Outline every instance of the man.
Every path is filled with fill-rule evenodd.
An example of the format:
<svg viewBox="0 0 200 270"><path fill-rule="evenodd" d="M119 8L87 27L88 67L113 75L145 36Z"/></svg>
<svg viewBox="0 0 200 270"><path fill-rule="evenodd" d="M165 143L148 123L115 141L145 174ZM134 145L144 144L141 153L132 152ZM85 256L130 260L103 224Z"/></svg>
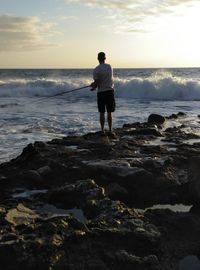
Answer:
<svg viewBox="0 0 200 270"><path fill-rule="evenodd" d="M97 87L97 98L98 110L100 114L100 120L101 130L102 134L105 134L104 126L105 124L105 111L107 111L107 119L109 130L109 134L107 135L113 135L112 128L112 114L115 110L115 105L113 77L113 73L112 68L109 64L105 63L106 56L104 52L100 52L99 54L98 52L98 57L99 65L95 68L93 72L93 77L94 81L95 82L91 83L92 91L96 89Z"/></svg>

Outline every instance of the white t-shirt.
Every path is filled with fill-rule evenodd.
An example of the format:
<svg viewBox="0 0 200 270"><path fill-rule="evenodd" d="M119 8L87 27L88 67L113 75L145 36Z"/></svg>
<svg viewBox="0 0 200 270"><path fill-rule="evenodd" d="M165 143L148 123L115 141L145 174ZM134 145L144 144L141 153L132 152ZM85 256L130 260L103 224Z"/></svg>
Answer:
<svg viewBox="0 0 200 270"><path fill-rule="evenodd" d="M111 66L109 64L103 63L101 64L100 64L94 69L93 74L93 78L94 80L98 80L98 92L102 92L110 90L114 90L113 76L113 72Z"/></svg>

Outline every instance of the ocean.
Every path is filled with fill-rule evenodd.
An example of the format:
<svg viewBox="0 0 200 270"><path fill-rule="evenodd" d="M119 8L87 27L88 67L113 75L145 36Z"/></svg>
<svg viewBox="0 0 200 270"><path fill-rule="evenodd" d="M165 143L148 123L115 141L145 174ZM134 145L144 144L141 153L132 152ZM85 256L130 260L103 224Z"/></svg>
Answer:
<svg viewBox="0 0 200 270"><path fill-rule="evenodd" d="M69 135L77 135L100 130L99 117L96 104L96 93L88 88L62 95L53 97L52 96L61 92L70 90L89 85L92 81L92 69L1 69L0 72L0 143L0 163L7 161L19 155L27 144L36 141L45 141ZM138 121L146 121L150 113L157 113L166 116L180 111L185 112L187 115L183 122L187 124L186 132L194 132L200 135L199 123L200 119L196 116L200 114L200 68L166 68L162 69L114 69L114 77L116 100L117 107L113 117L113 128L121 127L126 123L132 123Z"/></svg>

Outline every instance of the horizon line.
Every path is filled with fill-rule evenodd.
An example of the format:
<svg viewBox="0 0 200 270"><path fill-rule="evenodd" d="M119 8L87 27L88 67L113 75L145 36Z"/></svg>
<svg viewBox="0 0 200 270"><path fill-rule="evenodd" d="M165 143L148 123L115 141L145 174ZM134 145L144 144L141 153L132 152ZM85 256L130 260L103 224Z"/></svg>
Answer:
<svg viewBox="0 0 200 270"><path fill-rule="evenodd" d="M94 69L94 67L0 67L0 70L11 69L78 69ZM161 67L114 67L112 66L113 69L163 69L176 69L181 68L179 69L188 68L200 68L200 66L175 66L169 67L171 66Z"/></svg>

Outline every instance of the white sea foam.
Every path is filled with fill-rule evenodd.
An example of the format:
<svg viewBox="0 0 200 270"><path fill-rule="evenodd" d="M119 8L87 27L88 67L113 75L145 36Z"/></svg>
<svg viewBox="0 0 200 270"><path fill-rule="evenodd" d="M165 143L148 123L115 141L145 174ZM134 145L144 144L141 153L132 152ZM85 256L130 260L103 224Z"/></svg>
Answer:
<svg viewBox="0 0 200 270"><path fill-rule="evenodd" d="M121 74L115 77L115 82L116 96L120 98L127 98L151 100L200 100L200 82L197 76L190 77L183 74L178 76L174 75L173 72L160 70L151 73L146 76L143 72L136 72L128 76L122 76ZM77 76L63 76L52 74L49 76L34 76L30 77L25 75L18 77L12 76L0 79L0 97L41 96L50 96L61 92L75 89L90 84L92 80L91 72L87 72L89 74ZM76 93L74 91L75 96L87 97L91 96L89 91L84 90Z"/></svg>
<svg viewBox="0 0 200 270"><path fill-rule="evenodd" d="M11 79L3 81L1 79L0 84L0 96L3 97L15 97L26 96L24 97L31 96L49 96L65 91L75 89L84 85L89 85L89 83L87 79L83 80L78 80L74 82L73 82L69 78L67 82L61 80L55 79L44 78L42 79L37 79L33 80L27 79Z"/></svg>
<svg viewBox="0 0 200 270"><path fill-rule="evenodd" d="M147 78L142 78L138 77L122 79L116 78L115 84L117 91L117 97L131 98L151 100L200 100L200 81L194 79L179 77L175 77L170 73L157 73L152 76Z"/></svg>

